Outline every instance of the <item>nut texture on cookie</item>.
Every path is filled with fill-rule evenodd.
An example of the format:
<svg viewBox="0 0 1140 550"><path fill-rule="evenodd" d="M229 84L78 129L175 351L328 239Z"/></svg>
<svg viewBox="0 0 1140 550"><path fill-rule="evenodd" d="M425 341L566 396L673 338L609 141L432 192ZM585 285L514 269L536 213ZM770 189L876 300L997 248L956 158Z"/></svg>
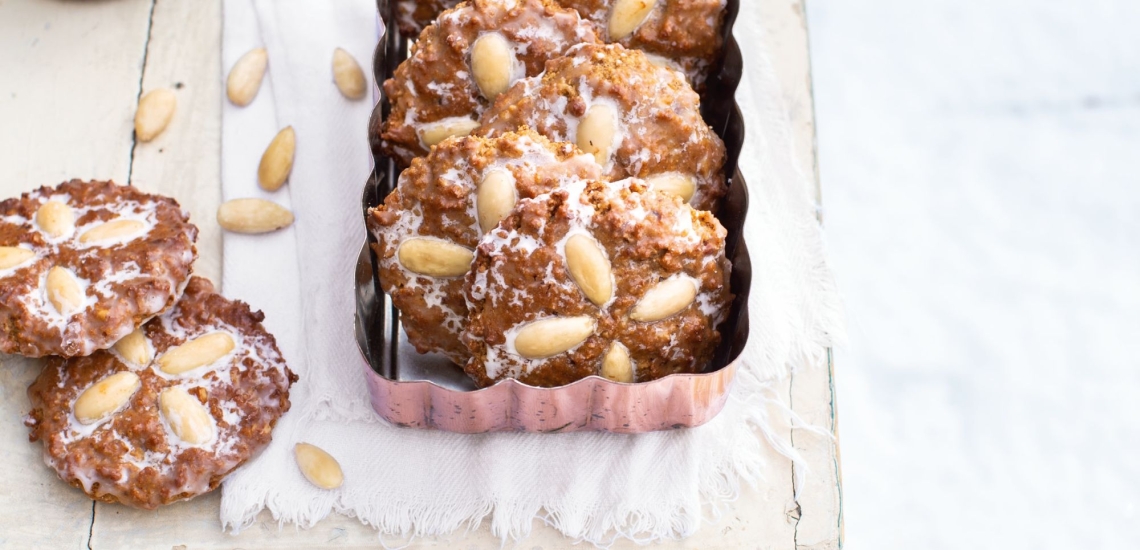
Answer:
<svg viewBox="0 0 1140 550"><path fill-rule="evenodd" d="M401 312L401 321L410 341L421 353L440 352L462 366L470 355L458 336L466 324L467 311L463 293L463 282L481 235L493 229L520 199L531 198L552 191L567 182L597 178L601 171L591 158L567 143L555 144L541 136L525 130L491 139L468 136L448 139L433 149L429 156L417 159L402 174L398 185L381 206L370 210L369 226L377 240L375 247L381 286Z"/></svg>
<svg viewBox="0 0 1140 550"><path fill-rule="evenodd" d="M196 255L195 243L198 231L176 201L105 181L87 182L72 180L55 188L45 187L0 203L0 327L0 352L39 357L46 355L81 356L109 347L152 317L172 307L189 278Z"/></svg>
<svg viewBox="0 0 1140 550"><path fill-rule="evenodd" d="M576 11L559 7L550 0L473 0L444 13L421 34L410 55L384 84L385 94L391 106L390 114L372 133L374 145L405 166L415 157L426 155L431 146L450 136L468 134L475 128L480 115L494 99L518 79L542 73L547 60L561 56L575 44L599 42L593 24L582 19Z"/></svg>
<svg viewBox="0 0 1140 550"><path fill-rule="evenodd" d="M216 488L225 476L270 443L272 428L290 406L288 390L297 377L288 369L272 337L262 326L263 315L241 302L231 301L217 294L208 280L194 277L175 308L145 325L111 348L83 358L50 358L37 380L27 390L33 408L25 422L31 429L31 441L42 440L46 461L62 479L97 500L149 509L204 493Z"/></svg>
<svg viewBox="0 0 1140 550"><path fill-rule="evenodd" d="M473 356L464 369L482 387L510 377L534 386L554 388L595 374L620 382L643 382L672 374L700 372L710 364L721 337L717 328L726 317L731 300L729 281L731 268L724 251L725 230L710 213L694 210L675 197L652 191L638 179L612 183L582 182L531 200L522 200L496 230L483 237L467 280L467 297L470 319L463 337Z"/></svg>
<svg viewBox="0 0 1140 550"><path fill-rule="evenodd" d="M552 60L542 75L522 80L498 98L493 106L484 112L477 135L493 135L527 125L552 140L575 143L586 152L594 155L610 180L634 177L647 180L651 186L680 196L698 209L714 211L726 190L724 168L726 153L724 144L701 118L699 97L678 72L653 65L644 53L617 45L585 44L572 49L567 57Z"/></svg>

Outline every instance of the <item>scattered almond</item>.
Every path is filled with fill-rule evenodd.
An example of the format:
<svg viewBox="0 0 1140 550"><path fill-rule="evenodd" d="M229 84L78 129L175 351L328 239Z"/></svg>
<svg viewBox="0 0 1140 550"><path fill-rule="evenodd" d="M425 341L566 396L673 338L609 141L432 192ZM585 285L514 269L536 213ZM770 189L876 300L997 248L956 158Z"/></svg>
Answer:
<svg viewBox="0 0 1140 550"><path fill-rule="evenodd" d="M16 267L23 264L29 260L35 257L35 253L30 250L18 247L4 246L0 248L0 270L4 270Z"/></svg>
<svg viewBox="0 0 1140 550"><path fill-rule="evenodd" d="M70 235L74 229L74 212L68 204L55 200L49 200L39 207L36 214L36 222L40 229L53 238L60 238Z"/></svg>
<svg viewBox="0 0 1140 550"><path fill-rule="evenodd" d="M302 473L313 485L323 489L334 489L340 487L343 483L344 477L343 472L337 460L324 450L314 445L307 443L298 443L295 447L295 458Z"/></svg>
<svg viewBox="0 0 1140 550"><path fill-rule="evenodd" d="M177 98L170 89L160 88L151 91L142 96L139 102L134 122L136 138L141 142L149 142L163 132L170 122L176 110Z"/></svg>
<svg viewBox="0 0 1140 550"><path fill-rule="evenodd" d="M645 293L630 313L630 319L641 322L653 322L665 319L687 308L695 300L698 288L697 280L681 274L662 281Z"/></svg>
<svg viewBox="0 0 1140 550"><path fill-rule="evenodd" d="M513 175L508 170L493 170L485 175L479 186L476 199L480 228L485 233L495 228L498 224L511 210L517 202L517 192Z"/></svg>
<svg viewBox="0 0 1140 550"><path fill-rule="evenodd" d="M162 415L171 429L178 438L192 445L200 445L208 442L213 439L216 428L208 411L200 400L189 394L183 387L173 386L162 391L159 396L159 405Z"/></svg>
<svg viewBox="0 0 1140 550"><path fill-rule="evenodd" d="M83 391L75 401L73 411L76 418L81 424L92 424L121 409L141 386L140 378L134 373L129 371L121 371L106 377Z"/></svg>
<svg viewBox="0 0 1140 550"><path fill-rule="evenodd" d="M363 70L354 57L345 50L339 47L334 50L333 59L333 72L335 83L342 94L348 99L357 100L365 96L367 82Z"/></svg>
<svg viewBox="0 0 1140 550"><path fill-rule="evenodd" d="M295 130L289 126L280 131L268 145L261 158L258 170L258 180L261 188L270 191L276 191L281 188L290 175L295 154Z"/></svg>
<svg viewBox="0 0 1140 550"><path fill-rule="evenodd" d="M256 96L260 88L266 69L268 61L268 56L265 48L256 48L243 55L232 67L227 78L226 91L230 102L241 107L248 105Z"/></svg>
<svg viewBox="0 0 1140 550"><path fill-rule="evenodd" d="M169 349L157 360L160 369L167 374L176 375L214 363L232 351L236 345L233 338L225 332L213 332L196 338L180 345Z"/></svg>
<svg viewBox="0 0 1140 550"><path fill-rule="evenodd" d="M275 203L260 199L247 198L228 201L219 206L217 213L218 223L225 229L232 232L252 234L266 233L284 228L292 224L294 220L293 214L287 209Z"/></svg>
<svg viewBox="0 0 1140 550"><path fill-rule="evenodd" d="M613 295L613 279L611 265L606 255L596 240L586 234L575 234L568 238L565 244L565 257L568 268L573 279L589 300L597 306L602 306L610 301Z"/></svg>
<svg viewBox="0 0 1140 550"><path fill-rule="evenodd" d="M593 334L596 329L596 322L592 317L586 316L563 317L541 320L530 323L517 332L514 343L515 351L524 358L531 359L541 359L551 357L567 351L579 345Z"/></svg>

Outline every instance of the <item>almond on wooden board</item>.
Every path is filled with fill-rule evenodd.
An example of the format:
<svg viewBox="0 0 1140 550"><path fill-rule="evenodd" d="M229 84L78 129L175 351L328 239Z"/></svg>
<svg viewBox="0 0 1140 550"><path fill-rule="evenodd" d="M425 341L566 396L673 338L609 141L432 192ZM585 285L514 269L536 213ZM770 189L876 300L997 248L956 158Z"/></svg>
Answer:
<svg viewBox="0 0 1140 550"><path fill-rule="evenodd" d="M140 142L147 142L151 141L164 131L173 117L177 104L177 99L173 91L163 88L158 88L146 93L140 98L134 122L135 133L137 138Z"/></svg>
<svg viewBox="0 0 1140 550"><path fill-rule="evenodd" d="M226 90L228 99L235 105L243 107L251 103L259 91L268 64L268 56L265 48L257 48L245 53L234 65L227 76Z"/></svg>
<svg viewBox="0 0 1140 550"><path fill-rule="evenodd" d="M276 135L267 147L260 160L258 171L258 179L260 187L268 191L276 191L282 187L290 175L295 155L296 138L294 129L288 125Z"/></svg>
<svg viewBox="0 0 1140 550"><path fill-rule="evenodd" d="M294 220L293 214L287 209L275 203L261 199L246 198L230 200L219 206L217 213L217 219L222 228L232 232L252 234L266 233L278 230L291 225Z"/></svg>

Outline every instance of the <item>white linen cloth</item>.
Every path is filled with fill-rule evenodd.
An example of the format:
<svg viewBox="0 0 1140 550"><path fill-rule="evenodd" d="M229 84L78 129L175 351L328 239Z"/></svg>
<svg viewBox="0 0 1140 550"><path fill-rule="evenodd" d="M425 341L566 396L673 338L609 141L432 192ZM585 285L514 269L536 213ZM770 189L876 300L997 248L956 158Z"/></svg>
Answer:
<svg viewBox="0 0 1140 550"><path fill-rule="evenodd" d="M752 256L751 336L744 364L725 410L704 428L629 436L597 433L464 435L390 427L370 407L353 333L355 264L365 233L358 200L371 167L366 130L372 102L345 100L332 82L331 63L333 48L346 48L368 70L379 32L372 0L312 1L226 0L223 70L253 47L265 46L269 53L269 72L257 99L246 108L223 105L223 198L262 196L293 208L297 222L284 232L260 236L225 235L223 292L261 309L292 369L301 376L292 393L293 408L281 421L268 448L224 483L221 516L224 527L241 529L266 507L280 521L310 526L334 511L351 515L387 534L441 534L487 519L497 536L525 537L537 515L570 537L602 544L621 535L643 541L689 536L701 526L703 505L734 497L741 483L760 480L763 436L787 455L795 452L768 429L770 381L786 374L789 366L819 359L841 330L838 302L824 257L811 182L795 168L786 109L761 41L756 3L745 1L737 28L748 69L738 94L749 135L741 161L752 194L746 237ZM297 131L297 153L290 182L277 193L263 193L256 184L256 164L273 134L289 124ZM291 448L299 441L311 442L331 452L342 464L347 482L339 490L322 491L305 482L294 461Z"/></svg>

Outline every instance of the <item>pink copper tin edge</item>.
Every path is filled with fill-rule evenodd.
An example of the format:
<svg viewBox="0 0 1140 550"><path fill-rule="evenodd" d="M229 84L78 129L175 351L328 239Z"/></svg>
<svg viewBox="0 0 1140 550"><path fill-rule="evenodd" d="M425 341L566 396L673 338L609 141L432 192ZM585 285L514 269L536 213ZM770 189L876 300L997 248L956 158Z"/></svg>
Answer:
<svg viewBox="0 0 1140 550"><path fill-rule="evenodd" d="M508 379L486 388L470 390L450 389L425 376L421 379L392 379L381 375L383 359L373 366L368 358L391 353L389 349L371 350L373 340L383 340L382 348L399 345L388 330L383 338L367 332L377 327L361 320L373 321L377 311L384 315L385 306L371 282L375 272L366 247L357 270L357 340L372 406L379 416L395 426L473 434L508 431L552 433L600 431L629 434L700 426L715 417L724 407L740 361L738 351L721 368L705 373L671 375L657 380L634 384L616 383L594 375L558 388L539 388ZM740 0L729 0L728 7L725 72L727 76L722 82L710 84L708 99L712 99L709 114L732 151L739 155L744 129L733 96L742 71L739 50L730 32ZM722 329L723 335L739 351L747 338L747 298L751 267L745 243L740 239L737 253L731 256L734 271L744 270L745 288L736 290L741 310L731 314L743 328ZM729 192L737 199L732 205L727 201L719 216L733 218L729 232L740 234L747 203L747 189L733 157L725 170L733 176ZM391 52L402 54L398 33L390 32L379 42L373 67L377 83L383 82L394 66ZM381 199L375 181L386 179L390 182L398 175L387 158L376 155L376 173L364 190L364 209ZM373 121L381 119L384 102L379 102L374 112ZM378 1L382 14L386 2Z"/></svg>

